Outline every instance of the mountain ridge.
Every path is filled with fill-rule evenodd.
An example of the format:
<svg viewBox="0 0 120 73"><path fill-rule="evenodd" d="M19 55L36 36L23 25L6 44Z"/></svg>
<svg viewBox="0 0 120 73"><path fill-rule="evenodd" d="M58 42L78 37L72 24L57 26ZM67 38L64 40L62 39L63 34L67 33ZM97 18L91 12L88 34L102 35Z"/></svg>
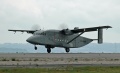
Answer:
<svg viewBox="0 0 120 73"><path fill-rule="evenodd" d="M109 43L99 44L95 43L91 43L83 47L77 48L71 48L70 51L71 49L70 53L120 53L120 43ZM47 53L46 50L46 48L45 47L40 45L38 47L37 45L38 49L39 50L34 50L34 46L30 44L26 43L27 44L19 43L3 43L5 44L0 44L0 53ZM54 48L53 50L52 48L52 53L65 53L65 52L64 48Z"/></svg>

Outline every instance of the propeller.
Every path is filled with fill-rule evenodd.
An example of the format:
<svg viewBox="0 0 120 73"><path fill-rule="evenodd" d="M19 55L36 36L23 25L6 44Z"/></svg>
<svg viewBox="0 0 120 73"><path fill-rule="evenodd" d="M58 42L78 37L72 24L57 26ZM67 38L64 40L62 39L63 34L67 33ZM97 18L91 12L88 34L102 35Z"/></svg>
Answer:
<svg viewBox="0 0 120 73"><path fill-rule="evenodd" d="M67 29L68 29L68 25L63 23L64 24L60 24L59 27L60 30Z"/></svg>
<svg viewBox="0 0 120 73"><path fill-rule="evenodd" d="M35 24L30 28L33 30L40 30L41 29L39 24Z"/></svg>
<svg viewBox="0 0 120 73"><path fill-rule="evenodd" d="M60 24L59 28L61 31L60 30L61 34L65 35L69 35L74 34L70 31L72 30L69 30L67 24L63 24L65 23L61 24Z"/></svg>

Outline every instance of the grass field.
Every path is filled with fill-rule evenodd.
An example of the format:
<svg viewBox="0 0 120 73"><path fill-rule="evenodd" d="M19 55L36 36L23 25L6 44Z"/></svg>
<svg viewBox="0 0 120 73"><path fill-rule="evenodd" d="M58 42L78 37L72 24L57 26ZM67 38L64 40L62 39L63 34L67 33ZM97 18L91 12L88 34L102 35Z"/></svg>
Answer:
<svg viewBox="0 0 120 73"><path fill-rule="evenodd" d="M120 73L120 67L73 67L75 68L71 67L66 67L62 68L0 68L0 73Z"/></svg>

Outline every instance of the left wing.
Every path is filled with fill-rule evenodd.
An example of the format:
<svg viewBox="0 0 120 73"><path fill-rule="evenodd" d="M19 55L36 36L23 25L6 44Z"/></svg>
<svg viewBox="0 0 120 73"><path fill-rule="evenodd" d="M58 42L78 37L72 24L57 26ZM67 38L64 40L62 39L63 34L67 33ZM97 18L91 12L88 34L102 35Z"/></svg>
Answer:
<svg viewBox="0 0 120 73"><path fill-rule="evenodd" d="M10 30L10 29L7 31L19 32L26 32L32 34L36 31L38 30Z"/></svg>
<svg viewBox="0 0 120 73"><path fill-rule="evenodd" d="M102 29L107 28L105 29L112 28L111 26L100 26L98 27L94 27L86 28L78 29L70 30L74 33L78 33L83 32L88 32L97 31L98 29Z"/></svg>

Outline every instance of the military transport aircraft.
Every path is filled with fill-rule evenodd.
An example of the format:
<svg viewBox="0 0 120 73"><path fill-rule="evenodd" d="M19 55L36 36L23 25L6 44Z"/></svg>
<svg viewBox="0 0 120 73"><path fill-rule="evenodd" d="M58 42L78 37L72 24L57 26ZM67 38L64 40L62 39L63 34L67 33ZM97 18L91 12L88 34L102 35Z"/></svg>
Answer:
<svg viewBox="0 0 120 73"><path fill-rule="evenodd" d="M98 44L104 43L103 42L103 29L112 28L111 26L101 26L97 27L83 28L79 29L78 27L73 28L75 29L70 30L70 29L54 30L44 30L44 31L40 29L41 30L9 30L7 31L20 32L26 32L32 34L34 34L26 40L28 42L34 45L35 49L36 51L37 49L36 45L43 45L47 48L47 52L49 53L51 52L51 48L60 47L62 47L66 49L64 50L68 53L70 50L70 48L76 48L84 46L88 44L94 40L98 40ZM98 39L92 39L80 36L84 33L87 32L91 32L94 31L98 31Z"/></svg>

